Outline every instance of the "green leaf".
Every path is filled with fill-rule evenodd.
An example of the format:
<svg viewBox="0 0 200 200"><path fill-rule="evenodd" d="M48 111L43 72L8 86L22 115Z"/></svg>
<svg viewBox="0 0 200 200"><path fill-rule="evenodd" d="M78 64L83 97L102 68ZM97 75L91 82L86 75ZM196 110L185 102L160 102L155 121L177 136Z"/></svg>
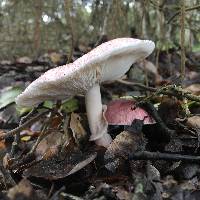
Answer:
<svg viewBox="0 0 200 200"><path fill-rule="evenodd" d="M63 109L61 110L65 110L63 111L70 113L68 112L72 112L78 109L79 108L78 101L77 99L73 98L71 99L70 99L63 103L61 108Z"/></svg>
<svg viewBox="0 0 200 200"><path fill-rule="evenodd" d="M0 98L0 108L4 107L13 102L15 102L15 98L22 92L22 89L18 87L7 87L9 88L5 88L1 93Z"/></svg>
<svg viewBox="0 0 200 200"><path fill-rule="evenodd" d="M52 101L45 101L43 105L43 106L47 108L52 109L54 104Z"/></svg>

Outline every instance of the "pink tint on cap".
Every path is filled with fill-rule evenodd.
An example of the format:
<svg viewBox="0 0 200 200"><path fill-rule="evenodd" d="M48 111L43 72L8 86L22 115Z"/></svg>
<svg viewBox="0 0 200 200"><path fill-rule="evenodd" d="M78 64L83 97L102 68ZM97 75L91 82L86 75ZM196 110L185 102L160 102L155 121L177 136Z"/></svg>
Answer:
<svg viewBox="0 0 200 200"><path fill-rule="evenodd" d="M144 124L154 124L155 122L155 120L143 109L139 107L136 107L134 102L133 100L119 99L120 100L115 100L110 102L107 106L107 109L104 114L108 124L113 125L131 125L134 120L136 119L143 120L144 122Z"/></svg>

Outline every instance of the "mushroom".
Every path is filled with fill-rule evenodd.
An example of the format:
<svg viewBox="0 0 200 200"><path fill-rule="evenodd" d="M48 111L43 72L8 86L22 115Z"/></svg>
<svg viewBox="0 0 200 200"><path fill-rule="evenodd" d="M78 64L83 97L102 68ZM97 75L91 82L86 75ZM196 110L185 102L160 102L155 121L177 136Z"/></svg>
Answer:
<svg viewBox="0 0 200 200"><path fill-rule="evenodd" d="M96 144L107 148L112 140L111 136L107 132L108 123L103 116L103 109L100 90L100 84L105 81L116 80L125 74L133 63L148 56L153 50L155 46L154 42L147 40L142 40L130 38L119 38L103 43L88 53L84 55L72 63L49 70L29 85L22 94L19 95L16 99L16 103L21 106L34 106L45 100L62 100L77 94L81 94L85 95L87 116L91 133L90 141L95 141Z"/></svg>
<svg viewBox="0 0 200 200"><path fill-rule="evenodd" d="M136 108L136 105L134 101L130 99L119 99L111 101L107 104L106 109L104 113L104 115L109 125L131 125L134 120L137 119L142 120L143 122L143 124L154 124L155 122L155 120L143 109L137 106Z"/></svg>

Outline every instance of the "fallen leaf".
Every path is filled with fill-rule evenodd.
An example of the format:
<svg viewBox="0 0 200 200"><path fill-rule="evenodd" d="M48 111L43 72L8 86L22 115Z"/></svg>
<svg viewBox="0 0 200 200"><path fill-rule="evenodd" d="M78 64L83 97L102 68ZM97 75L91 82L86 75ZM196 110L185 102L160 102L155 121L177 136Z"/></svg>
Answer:
<svg viewBox="0 0 200 200"><path fill-rule="evenodd" d="M40 157L47 153L48 151L53 153L51 154L52 155L48 154L51 158L54 154L58 153L60 145L62 144L62 141L63 133L62 133L57 130L55 130L50 133L43 139L42 140L38 145L36 149L36 150L35 154L36 152L37 157ZM46 156L47 158L47 155Z"/></svg>
<svg viewBox="0 0 200 200"><path fill-rule="evenodd" d="M200 116L191 116L193 117L189 117L187 120L186 125L192 128L196 129L196 128L200 129Z"/></svg>
<svg viewBox="0 0 200 200"><path fill-rule="evenodd" d="M62 55L59 53L55 52L51 52L50 54L49 52L49 56L51 60L54 64L56 64L60 63L61 59L62 59Z"/></svg>
<svg viewBox="0 0 200 200"><path fill-rule="evenodd" d="M83 127L81 123L81 119L82 120L80 116L81 115L75 114L77 113L73 113L71 114L70 125L70 129L72 130L73 136L77 144L78 144L85 139L86 139L87 133Z"/></svg>
<svg viewBox="0 0 200 200"><path fill-rule="evenodd" d="M54 129L58 129L58 128L61 124L63 119L62 116L56 116L58 115L54 116L51 122L50 127Z"/></svg>
<svg viewBox="0 0 200 200"><path fill-rule="evenodd" d="M116 194L116 195L119 199L120 200L132 200L133 193L132 195L132 193L127 191L121 186L117 186L113 188L113 189Z"/></svg>
<svg viewBox="0 0 200 200"><path fill-rule="evenodd" d="M6 141L2 140L0 142L0 150L5 149L5 142ZM2 130L0 130L0 136L3 135L5 135L5 132Z"/></svg>
<svg viewBox="0 0 200 200"><path fill-rule="evenodd" d="M143 69L144 70L145 69L149 72L153 73L153 74L157 75L158 73L157 67L151 62L146 60L143 61L139 63L138 62L139 67Z"/></svg>
<svg viewBox="0 0 200 200"><path fill-rule="evenodd" d="M4 88L1 92L0 99L0 108L2 108L13 102L15 102L15 98L22 92L22 89L18 87L6 87L8 88Z"/></svg>
<svg viewBox="0 0 200 200"><path fill-rule="evenodd" d="M66 112L69 113L73 112L79 108L79 103L77 99L73 98L70 99L66 101L62 104L61 109Z"/></svg>
<svg viewBox="0 0 200 200"><path fill-rule="evenodd" d="M104 156L104 159L106 163L105 167L109 170L113 172L117 169L120 164L122 158L125 159L127 159L129 155L130 155L136 151L137 149L138 151L138 147L141 143L142 139L140 134L133 134L127 131L123 131L118 135L116 137L107 149Z"/></svg>
<svg viewBox="0 0 200 200"><path fill-rule="evenodd" d="M193 84L189 86L184 89L184 91L189 92L195 95L200 95L200 84Z"/></svg>
<svg viewBox="0 0 200 200"><path fill-rule="evenodd" d="M25 56L23 57L21 57L16 59L16 63L21 64L31 64L32 62L32 61L29 57Z"/></svg>
<svg viewBox="0 0 200 200"><path fill-rule="evenodd" d="M61 156L57 154L50 158L41 161L35 165L29 168L24 171L23 175L27 177L38 177L50 180L56 180L70 175L75 173L83 168L93 161L96 157L97 156L96 152L92 153L86 153L82 154L79 152L75 152L71 153L70 151L70 154L65 156L64 158Z"/></svg>
<svg viewBox="0 0 200 200"><path fill-rule="evenodd" d="M33 194L33 189L31 183L26 179L22 179L17 185L12 188L9 189L7 196L12 200L13 200L17 199L17 197L19 198L21 195L21 199L34 199L32 198Z"/></svg>

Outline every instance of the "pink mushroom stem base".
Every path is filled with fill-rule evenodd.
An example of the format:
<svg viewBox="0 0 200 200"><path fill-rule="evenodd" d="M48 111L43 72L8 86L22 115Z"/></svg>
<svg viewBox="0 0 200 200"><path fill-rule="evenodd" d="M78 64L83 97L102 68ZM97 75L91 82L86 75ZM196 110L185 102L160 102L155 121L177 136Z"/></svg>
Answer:
<svg viewBox="0 0 200 200"><path fill-rule="evenodd" d="M101 98L100 88L99 84L95 84L91 89L89 89L86 95L86 108L88 120L89 125L91 133L90 141L95 141L96 144L100 146L103 146L107 148L112 141L112 140L111 136L107 133L107 130L108 124L106 120L103 116L103 108Z"/></svg>

